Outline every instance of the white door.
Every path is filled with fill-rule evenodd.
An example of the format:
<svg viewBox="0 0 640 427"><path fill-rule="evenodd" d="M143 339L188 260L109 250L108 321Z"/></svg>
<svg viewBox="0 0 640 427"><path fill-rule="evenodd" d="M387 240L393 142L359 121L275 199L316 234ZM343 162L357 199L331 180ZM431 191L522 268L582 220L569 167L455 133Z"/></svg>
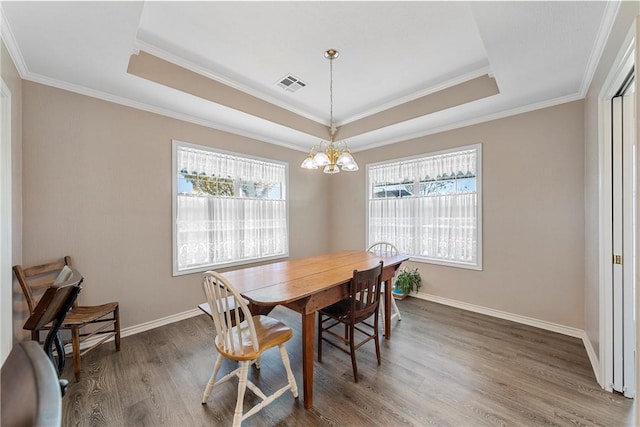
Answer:
<svg viewBox="0 0 640 427"><path fill-rule="evenodd" d="M613 356L614 360L613 375L613 389L631 398L635 396L635 350L636 324L635 301L635 213L637 197L635 184L636 170L636 143L635 126L636 122L635 103L635 81L632 73L625 81L617 95L611 101L612 135L612 209L613 227L612 231L613 267L612 271L613 295Z"/></svg>

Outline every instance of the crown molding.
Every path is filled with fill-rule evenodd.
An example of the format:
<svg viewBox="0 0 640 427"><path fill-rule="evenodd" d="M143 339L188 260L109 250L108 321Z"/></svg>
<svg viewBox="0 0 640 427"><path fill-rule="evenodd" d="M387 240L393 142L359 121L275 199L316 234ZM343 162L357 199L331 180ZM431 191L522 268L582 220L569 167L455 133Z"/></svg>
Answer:
<svg viewBox="0 0 640 427"><path fill-rule="evenodd" d="M135 51L145 51L164 60L242 92L255 97L308 119L319 123L328 125L325 119L304 111L256 89L243 85L224 76L160 48L137 38L134 43ZM360 119L431 94L487 74L491 74L490 66L485 66L441 83L393 100L352 116L335 124L336 128Z"/></svg>
<svg viewBox="0 0 640 427"><path fill-rule="evenodd" d="M366 110L351 117L335 124L336 127L340 127L356 121L412 101L460 84L485 75L489 75L493 79L493 74L489 66L485 66L434 86L415 92L403 97L398 98L371 109Z"/></svg>
<svg viewBox="0 0 640 427"><path fill-rule="evenodd" d="M622 2L618 1L608 1L605 6L605 10L603 15L593 48L586 66L579 92L581 99L586 96L596 71L602 55L603 54L610 34L613 28L614 23Z"/></svg>
<svg viewBox="0 0 640 427"><path fill-rule="evenodd" d="M219 123L166 109L88 88L40 75L29 71L5 15L0 2L0 37L5 44L21 79L49 86L90 97L148 112L183 121L264 142L301 152L306 152L308 148L286 143L277 139L267 137L230 126L226 126Z"/></svg>
<svg viewBox="0 0 640 427"><path fill-rule="evenodd" d="M325 119L308 113L299 109L294 108L290 105L265 93L258 90L231 80L206 68L157 47L149 43L136 39L134 43L135 49L144 51L171 63L230 87L234 89L257 98L274 105L287 110L295 114L316 122L323 124L327 124Z"/></svg>
<svg viewBox="0 0 640 427"><path fill-rule="evenodd" d="M267 137L230 126L226 126L216 122L199 118L186 114L140 102L88 88L61 81L33 73L30 73L22 78L26 80L94 98L136 109L183 121L256 140L272 144L297 151L306 152L306 149L292 144L286 143L280 140Z"/></svg>
<svg viewBox="0 0 640 427"><path fill-rule="evenodd" d="M355 147L350 146L352 154L358 152L396 143L405 142L422 137L447 131L458 129L511 116L529 112L583 99L584 97L576 93L537 103L535 103L520 107L501 111L467 120L459 121L442 126L428 129L422 131L400 136L392 139L387 139L383 142L377 142Z"/></svg>
<svg viewBox="0 0 640 427"><path fill-rule="evenodd" d="M13 33L6 17L0 1L0 38L2 39L6 46L10 56L14 63L19 75L23 80L29 73L26 64L16 41Z"/></svg>
<svg viewBox="0 0 640 427"><path fill-rule="evenodd" d="M301 152L307 152L308 148L286 143L276 139L270 138L218 123L189 115L139 102L125 98L64 82L35 74L30 73L22 78L26 80L109 102L183 121L264 142ZM579 94L573 94L553 99L491 114L430 129L423 131L401 136L395 138L363 145L355 148L351 146L351 151L355 153L395 143L403 142L430 135L486 122L578 100L584 98Z"/></svg>

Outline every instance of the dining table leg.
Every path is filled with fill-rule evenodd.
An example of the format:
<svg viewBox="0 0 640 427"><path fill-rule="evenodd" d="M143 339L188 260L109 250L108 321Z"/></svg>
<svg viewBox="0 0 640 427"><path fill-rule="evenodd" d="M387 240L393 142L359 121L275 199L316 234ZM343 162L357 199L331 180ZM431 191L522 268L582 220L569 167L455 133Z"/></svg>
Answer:
<svg viewBox="0 0 640 427"><path fill-rule="evenodd" d="M302 313L302 336L303 356L302 354L304 404L305 409L310 409L313 405L313 391L314 369L314 351L315 329L315 312L310 313Z"/></svg>
<svg viewBox="0 0 640 427"><path fill-rule="evenodd" d="M392 313L391 304L392 293L391 284L391 280L387 280L384 287L384 314L385 312L384 321L384 331L385 339L389 340L391 336L391 317Z"/></svg>

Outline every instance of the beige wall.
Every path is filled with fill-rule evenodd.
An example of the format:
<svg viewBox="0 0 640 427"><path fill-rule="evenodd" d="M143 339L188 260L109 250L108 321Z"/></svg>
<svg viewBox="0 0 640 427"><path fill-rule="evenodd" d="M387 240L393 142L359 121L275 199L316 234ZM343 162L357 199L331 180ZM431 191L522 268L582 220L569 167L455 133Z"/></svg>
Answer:
<svg viewBox="0 0 640 427"><path fill-rule="evenodd" d="M195 308L204 299L200 273L172 278L171 223L171 138L272 159L289 162L290 255L295 258L326 252L329 247L327 228L329 182L323 174L313 173L298 168L306 153L295 151L34 83L25 81L23 87L24 108L23 112L24 264L31 265L69 254L86 279L80 302L89 304L118 299L121 305L122 327L129 327Z"/></svg>
<svg viewBox="0 0 640 427"><path fill-rule="evenodd" d="M22 259L22 141L22 82L17 70L6 48L4 42L0 42L0 65L2 79L11 92L11 135L12 145L11 149L12 195L12 265L19 264ZM19 286L15 281L13 290L14 296L14 335L21 340L25 335L22 329L22 325L24 321L24 303Z"/></svg>
<svg viewBox="0 0 640 427"><path fill-rule="evenodd" d="M599 180L598 172L599 166L598 125L598 96L603 87L604 82L632 23L633 19L640 14L640 2L622 2L618 15L585 100L584 120L585 132L585 226L585 295L584 304L585 332L595 352L595 356L599 358L600 346L600 314L599 263L598 208L600 203L598 194Z"/></svg>
<svg viewBox="0 0 640 427"><path fill-rule="evenodd" d="M576 328L583 328L584 226L583 189L583 103L579 101L425 137L354 154L361 167L359 172L332 176L332 248L365 248L365 164L477 143L483 143L483 247L484 269L480 271L417 263L424 282L422 292L467 303Z"/></svg>
<svg viewBox="0 0 640 427"><path fill-rule="evenodd" d="M484 268L481 272L417 263L424 277L426 293L586 330L597 352L598 348L597 229L597 176L594 97L633 17L639 13L638 2L624 2L585 104L575 102L355 154L362 171L330 177L297 168L303 153L24 81L24 144L23 175L19 157L14 158L15 211L14 259L28 265L70 253L88 280L80 300L89 303L112 299L121 300L125 328L193 308L202 299L198 274L171 278L170 142L171 138L287 161L290 165L291 257L301 257L333 249L365 247L364 164L479 142L483 143L484 171ZM7 50L2 46L3 78L20 82L14 67L6 67ZM22 234L20 195L24 192L24 242ZM23 101L18 83L13 103ZM16 144L20 144L19 123L15 128Z"/></svg>

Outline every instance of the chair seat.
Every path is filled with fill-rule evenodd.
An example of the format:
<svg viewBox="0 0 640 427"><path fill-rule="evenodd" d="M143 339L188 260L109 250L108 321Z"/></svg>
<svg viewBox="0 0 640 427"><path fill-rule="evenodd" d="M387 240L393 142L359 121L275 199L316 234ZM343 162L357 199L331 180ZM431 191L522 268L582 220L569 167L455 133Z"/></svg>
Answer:
<svg viewBox="0 0 640 427"><path fill-rule="evenodd" d="M220 335L216 336L216 347L219 352L230 359L242 361L247 360L253 360L259 357L261 353L268 349L279 345L289 340L293 334L292 329L283 323L273 318L262 315L257 315L252 317L254 324L259 347L258 352L254 351L251 342L249 328L248 324L246 320L242 322L234 328L240 327L244 347L240 347L237 338L234 343L235 352L226 351L219 341Z"/></svg>
<svg viewBox="0 0 640 427"><path fill-rule="evenodd" d="M105 304L93 306L77 306L72 308L67 315L63 323L63 326L80 326L90 322L92 322L104 316L113 312L117 308L118 304L117 302L111 302Z"/></svg>
<svg viewBox="0 0 640 427"><path fill-rule="evenodd" d="M321 309L320 311L325 314L334 317L342 317L348 315L350 310L351 304L351 298L347 298Z"/></svg>
<svg viewBox="0 0 640 427"><path fill-rule="evenodd" d="M350 316L351 304L351 298L347 298L331 305L320 310L321 313L328 316L345 321ZM364 319L370 317L370 311L360 317L355 318L356 323L358 323ZM356 300L355 306L357 311L361 310L362 306L360 302Z"/></svg>

